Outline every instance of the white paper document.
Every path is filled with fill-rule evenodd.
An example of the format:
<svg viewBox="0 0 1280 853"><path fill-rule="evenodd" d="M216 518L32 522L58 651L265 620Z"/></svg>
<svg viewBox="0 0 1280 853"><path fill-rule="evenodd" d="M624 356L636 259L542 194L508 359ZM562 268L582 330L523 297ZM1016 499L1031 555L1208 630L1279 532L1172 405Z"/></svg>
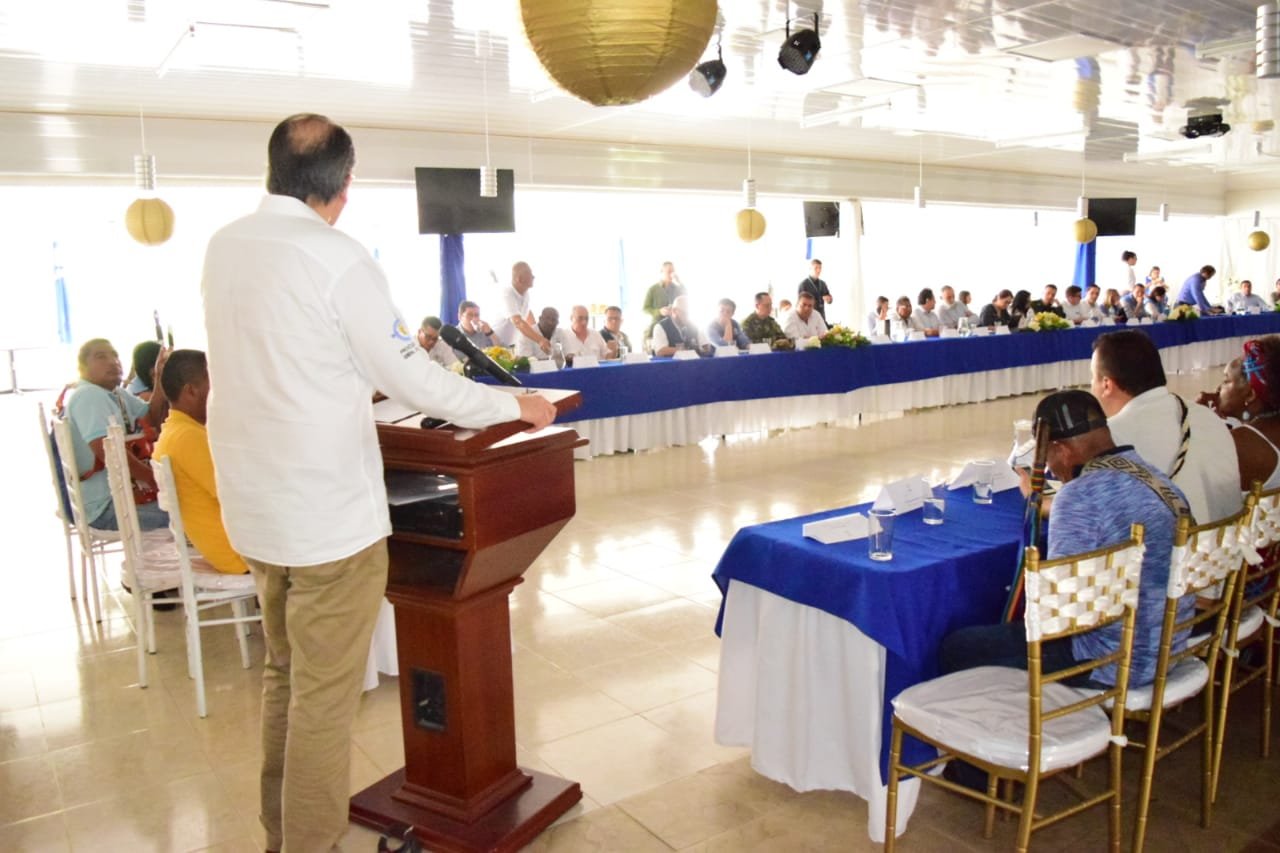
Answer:
<svg viewBox="0 0 1280 853"><path fill-rule="evenodd" d="M992 480L993 492L999 492L1018 487L1020 480L1016 471L1005 462L996 461ZM948 485L948 490L955 490L973 485L977 478L977 466L971 461Z"/></svg>
<svg viewBox="0 0 1280 853"><path fill-rule="evenodd" d="M932 493L927 481L919 477L909 477L885 485L873 505L873 509L891 509L898 515L921 508L925 497Z"/></svg>
<svg viewBox="0 0 1280 853"><path fill-rule="evenodd" d="M830 544L866 538L869 532L869 525L866 515L856 513L807 523L802 528L802 535L825 544Z"/></svg>

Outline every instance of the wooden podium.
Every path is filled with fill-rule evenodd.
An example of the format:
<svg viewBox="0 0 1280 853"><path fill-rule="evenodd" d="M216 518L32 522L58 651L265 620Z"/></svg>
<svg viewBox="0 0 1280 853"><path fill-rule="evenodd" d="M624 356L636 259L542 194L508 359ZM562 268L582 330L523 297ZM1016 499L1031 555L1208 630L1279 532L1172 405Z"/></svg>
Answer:
<svg viewBox="0 0 1280 853"><path fill-rule="evenodd" d="M512 422L477 431L422 428L422 415L390 410L379 413L378 436L388 477L430 484L433 477L447 500L398 508L392 496L393 533L389 542L388 597L395 607L405 767L350 798L350 820L381 832L411 826L417 839L431 851L514 851L525 845L582 797L578 783L517 767L508 597L523 573L575 513L573 449L583 442L572 429L552 427L535 435L523 434L524 423ZM542 391L562 413L581 403L576 391Z"/></svg>

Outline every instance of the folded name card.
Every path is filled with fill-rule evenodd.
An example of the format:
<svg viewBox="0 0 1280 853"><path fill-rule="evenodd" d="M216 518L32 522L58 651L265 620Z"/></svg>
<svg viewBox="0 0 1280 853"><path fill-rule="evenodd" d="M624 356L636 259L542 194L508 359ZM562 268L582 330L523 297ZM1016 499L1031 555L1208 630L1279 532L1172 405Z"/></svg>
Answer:
<svg viewBox="0 0 1280 853"><path fill-rule="evenodd" d="M1139 322L1140 325L1152 325L1153 321L1151 317L1142 317Z"/></svg>
<svg viewBox="0 0 1280 853"><path fill-rule="evenodd" d="M1112 326L1116 325L1114 317L1107 316L1103 318L1100 325L1107 326Z"/></svg>
<svg viewBox="0 0 1280 853"><path fill-rule="evenodd" d="M1020 479L1016 471L1006 462L996 461L992 479L993 492L1000 492L1019 487ZM948 485L948 490L955 490L972 485L977 480L977 466L971 461Z"/></svg>
<svg viewBox="0 0 1280 853"><path fill-rule="evenodd" d="M802 337L794 339L794 347L796 351L804 350L809 347L809 339Z"/></svg>
<svg viewBox="0 0 1280 853"><path fill-rule="evenodd" d="M959 332L957 328L942 327L939 332L939 338L950 338L959 337Z"/></svg>
<svg viewBox="0 0 1280 853"><path fill-rule="evenodd" d="M747 353L751 354L769 354L772 350L771 344L767 342L751 343Z"/></svg>
<svg viewBox="0 0 1280 853"><path fill-rule="evenodd" d="M738 348L734 345L724 345L720 346L716 346L714 353L714 357L735 357L740 354Z"/></svg>
<svg viewBox="0 0 1280 853"><path fill-rule="evenodd" d="M921 508L925 497L932 493L925 479L918 477L909 477L885 485L873 505L872 509L892 509L897 515Z"/></svg>
<svg viewBox="0 0 1280 853"><path fill-rule="evenodd" d="M1251 315L1257 315L1261 314L1261 307L1253 306L1248 309L1248 313Z"/></svg>
<svg viewBox="0 0 1280 853"><path fill-rule="evenodd" d="M650 357L647 353L640 351L635 352L629 352L625 358L624 363L627 364L641 364L648 363Z"/></svg>
<svg viewBox="0 0 1280 853"><path fill-rule="evenodd" d="M910 341L922 341L926 339L926 336L924 332L920 330L914 330L909 333L907 340Z"/></svg>
<svg viewBox="0 0 1280 853"><path fill-rule="evenodd" d="M676 351L673 356L673 360L693 360L699 357L697 351L685 349Z"/></svg>
<svg viewBox="0 0 1280 853"><path fill-rule="evenodd" d="M1003 324L999 324L994 327L994 334L999 335L1009 334L1011 331L1008 326Z"/></svg>
<svg viewBox="0 0 1280 853"><path fill-rule="evenodd" d="M530 373L536 373L553 372L557 370L555 362L550 359L530 359Z"/></svg>
<svg viewBox="0 0 1280 853"><path fill-rule="evenodd" d="M582 354L575 357L573 364L575 368L599 367L599 357L595 355Z"/></svg>
<svg viewBox="0 0 1280 853"><path fill-rule="evenodd" d="M880 335L879 334L871 336L870 341L873 344L887 344L892 343L892 339L886 335Z"/></svg>
<svg viewBox="0 0 1280 853"><path fill-rule="evenodd" d="M1081 326L1086 328L1090 328L1098 326L1099 324L1097 320L1093 318L1089 318L1082 322Z"/></svg>
<svg viewBox="0 0 1280 853"><path fill-rule="evenodd" d="M802 526L802 536L827 544L832 544L866 538L869 532L869 524L865 515L855 513L807 523Z"/></svg>

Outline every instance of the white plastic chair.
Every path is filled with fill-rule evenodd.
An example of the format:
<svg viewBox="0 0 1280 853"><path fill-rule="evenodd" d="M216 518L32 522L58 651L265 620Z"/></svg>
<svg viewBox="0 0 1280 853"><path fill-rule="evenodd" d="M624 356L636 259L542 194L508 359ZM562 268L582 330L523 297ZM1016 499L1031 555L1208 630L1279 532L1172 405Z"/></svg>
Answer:
<svg viewBox="0 0 1280 853"><path fill-rule="evenodd" d="M74 600L77 596L75 577L75 566L72 543L79 534L74 521L66 516L58 472L58 465L53 452L53 443L50 432L50 424L43 403L39 403L38 412L41 443L45 450L48 462L55 499L55 515L62 524L65 540L70 598Z"/></svg>
<svg viewBox="0 0 1280 853"><path fill-rule="evenodd" d="M180 508L180 497L174 481L170 459L162 458L151 462L158 489L160 506L168 513L173 542L167 546L176 560L180 573L186 632L189 676L195 680L198 713L202 718L207 716L200 629L219 625L234 625L244 669L250 668L251 663L247 641L248 623L262 621L261 613L251 612L256 596L256 588L251 574L229 574L219 572L197 555L194 559L188 546ZM232 618L201 618L201 613L222 605L231 605Z"/></svg>
<svg viewBox="0 0 1280 853"><path fill-rule="evenodd" d="M89 595L92 614L95 622L102 622L100 596L98 588L99 571L105 572L105 556L108 551L115 551L120 547L121 537L120 531L102 530L91 527L85 513L81 488L80 473L77 468L70 423L62 418L54 418L52 425L72 509L73 523L78 535L81 554L81 588Z"/></svg>

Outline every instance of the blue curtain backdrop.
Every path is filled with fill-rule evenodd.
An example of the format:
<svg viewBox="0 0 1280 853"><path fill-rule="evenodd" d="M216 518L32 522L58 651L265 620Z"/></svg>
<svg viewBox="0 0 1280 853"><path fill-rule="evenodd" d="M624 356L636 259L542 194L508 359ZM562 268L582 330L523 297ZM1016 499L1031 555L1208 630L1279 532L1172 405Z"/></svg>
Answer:
<svg viewBox="0 0 1280 853"><path fill-rule="evenodd" d="M56 317L59 343L70 344L72 339L70 320L69 300L62 266L58 263L56 257L58 247L56 241L53 245L55 258L53 270L55 278Z"/></svg>
<svg viewBox="0 0 1280 853"><path fill-rule="evenodd" d="M1091 285L1096 283L1096 240L1085 244L1077 244L1077 249L1073 282L1076 285L1084 289Z"/></svg>
<svg viewBox="0 0 1280 853"><path fill-rule="evenodd" d="M464 260L464 242L461 233L440 236L441 292L441 304L439 316L443 323L456 323L459 303L466 299L466 290Z"/></svg>

